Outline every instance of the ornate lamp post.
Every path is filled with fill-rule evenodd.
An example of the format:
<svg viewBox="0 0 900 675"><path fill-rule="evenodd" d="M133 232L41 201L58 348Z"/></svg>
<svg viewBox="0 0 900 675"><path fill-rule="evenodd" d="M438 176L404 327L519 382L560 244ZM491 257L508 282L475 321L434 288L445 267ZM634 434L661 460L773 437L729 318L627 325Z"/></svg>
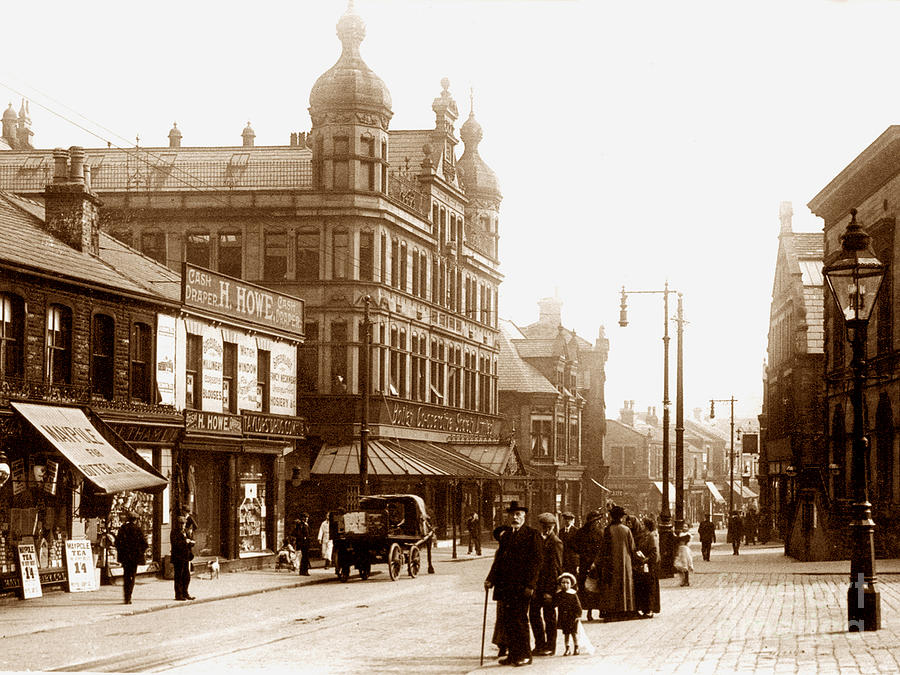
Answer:
<svg viewBox="0 0 900 675"><path fill-rule="evenodd" d="M628 326L627 313L627 294L662 294L664 298L664 326L663 339L664 349L663 396L662 502L658 527L660 539L660 577L669 578L674 576L673 564L675 551L673 526L669 500L669 431L670 403L668 390L669 378L669 334L668 327L670 318L668 300L669 294L678 292L669 288L667 280L663 290L628 291L622 286L621 295L619 326ZM678 362L678 392L679 399L681 394L681 358ZM680 454L684 451L680 444L683 436L677 434L676 454ZM680 348L681 322L681 304L679 295L679 358L681 353ZM679 417L678 427L683 431L683 427Z"/></svg>
<svg viewBox="0 0 900 675"><path fill-rule="evenodd" d="M876 256L870 246L870 238L856 220L857 209L851 209L851 221L841 238L841 254L824 268L823 273L844 320L848 339L852 345L851 369L853 374L853 386L851 396L853 420L851 480L854 494L853 517L851 524L851 570L848 594L848 630L852 632L878 630L880 626L880 594L876 589L874 545L874 526L868 494L866 463L866 440L864 436L863 395L865 372L867 325L885 274L885 266Z"/></svg>

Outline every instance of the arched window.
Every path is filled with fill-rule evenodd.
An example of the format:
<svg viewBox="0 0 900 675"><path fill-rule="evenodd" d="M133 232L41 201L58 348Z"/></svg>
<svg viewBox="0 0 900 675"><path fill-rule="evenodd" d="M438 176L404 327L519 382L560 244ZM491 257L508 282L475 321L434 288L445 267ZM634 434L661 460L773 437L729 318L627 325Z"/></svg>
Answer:
<svg viewBox="0 0 900 675"><path fill-rule="evenodd" d="M131 346L131 396L133 400L149 403L153 402L151 394L152 390L152 331L151 326L145 323L137 322L132 325Z"/></svg>
<svg viewBox="0 0 900 675"><path fill-rule="evenodd" d="M185 260L190 264L206 268L210 268L210 234L206 231L187 232L185 239Z"/></svg>
<svg viewBox="0 0 900 675"><path fill-rule="evenodd" d="M71 384L72 327L72 312L68 307L54 303L48 308L47 319L46 344L46 381L50 384Z"/></svg>
<svg viewBox="0 0 900 675"><path fill-rule="evenodd" d="M97 394L108 400L113 399L114 389L114 351L115 339L114 320L111 316L104 314L96 314L93 319L91 342L92 348L91 373L91 390L93 394Z"/></svg>
<svg viewBox="0 0 900 675"><path fill-rule="evenodd" d="M238 231L221 232L218 237L218 271L223 274L238 278L242 278L242 233Z"/></svg>
<svg viewBox="0 0 900 675"><path fill-rule="evenodd" d="M1 293L0 298L0 374L5 378L22 378L24 371L23 365L24 357L23 343L24 339L24 301L17 294Z"/></svg>

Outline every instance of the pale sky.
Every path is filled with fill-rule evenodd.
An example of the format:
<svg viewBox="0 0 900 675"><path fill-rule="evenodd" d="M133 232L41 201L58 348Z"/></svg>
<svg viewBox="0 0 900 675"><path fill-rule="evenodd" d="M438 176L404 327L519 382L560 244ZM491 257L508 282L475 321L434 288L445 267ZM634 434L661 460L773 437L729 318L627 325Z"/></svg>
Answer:
<svg viewBox="0 0 900 675"><path fill-rule="evenodd" d="M557 293L563 299L563 323L591 341L603 324L610 342L607 390L608 415L615 418L624 399L635 399L638 411L662 404L662 296L631 296L628 328L618 327L619 290L661 290L665 281L684 294L684 413L734 395L739 418L759 414L781 200L794 202L794 231L821 231L822 224L804 205L888 126L900 121L896 40L900 3L881 1L739 1L357 0L354 9L368 25L361 56L389 87L393 102L392 129L433 128L432 103L446 75L465 121L473 87L476 115L485 132L480 154L498 175L504 196L501 214L501 315L523 326L537 319L537 299ZM80 3L36 1L5 6L0 92L18 108L22 94L30 99L36 147L125 145L164 146L174 120L183 132L183 145L240 145L242 128L251 121L258 145L287 145L291 131L309 131L308 96L313 83L340 55L335 24L346 8L345 0L132 3L86 0ZM676 342L672 322L670 395L674 420Z"/></svg>

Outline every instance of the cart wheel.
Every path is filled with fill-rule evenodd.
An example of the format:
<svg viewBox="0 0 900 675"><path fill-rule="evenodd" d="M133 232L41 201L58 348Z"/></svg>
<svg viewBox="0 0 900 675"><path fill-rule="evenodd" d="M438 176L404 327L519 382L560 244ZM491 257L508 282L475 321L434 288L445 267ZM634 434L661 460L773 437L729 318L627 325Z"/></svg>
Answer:
<svg viewBox="0 0 900 675"><path fill-rule="evenodd" d="M415 578L420 570L421 563L420 556L420 552L417 546L412 546L409 551L408 572L410 577Z"/></svg>
<svg viewBox="0 0 900 675"><path fill-rule="evenodd" d="M391 580L394 581L398 578L403 562L403 556L401 548L397 543L393 543L389 549L388 558L388 569Z"/></svg>

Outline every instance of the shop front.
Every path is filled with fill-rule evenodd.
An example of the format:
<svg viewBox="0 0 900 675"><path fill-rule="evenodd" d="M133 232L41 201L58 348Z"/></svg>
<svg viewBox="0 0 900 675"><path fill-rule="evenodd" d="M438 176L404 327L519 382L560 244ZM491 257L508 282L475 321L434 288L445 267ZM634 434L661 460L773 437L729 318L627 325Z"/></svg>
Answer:
<svg viewBox="0 0 900 675"><path fill-rule="evenodd" d="M184 436L177 449L174 469L175 513L190 513L195 525L195 555L230 560L261 558L272 554L284 532L284 457L293 450L297 440L303 438L305 424L301 418L244 411L241 415L200 411L185 411Z"/></svg>
<svg viewBox="0 0 900 675"><path fill-rule="evenodd" d="M68 580L64 554L67 540L90 541L93 568L104 568L115 528L109 517L115 506L135 508L146 531L152 531L154 510L167 481L156 469L88 409L79 407L12 401L10 413L2 416L4 450L9 459L12 477L0 490L0 593L22 589L17 562L17 551L20 545L33 546L41 585L63 584Z"/></svg>

